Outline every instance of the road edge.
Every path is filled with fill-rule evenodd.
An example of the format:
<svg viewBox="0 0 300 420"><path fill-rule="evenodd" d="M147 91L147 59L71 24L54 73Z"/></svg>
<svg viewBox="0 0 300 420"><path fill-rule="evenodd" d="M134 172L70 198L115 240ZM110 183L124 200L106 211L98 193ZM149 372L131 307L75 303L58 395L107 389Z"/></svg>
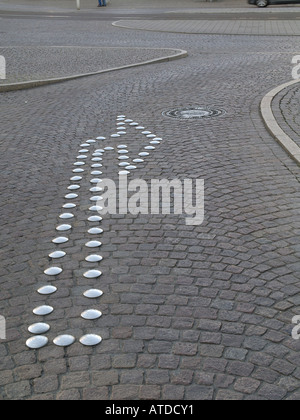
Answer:
<svg viewBox="0 0 300 420"><path fill-rule="evenodd" d="M275 97L281 92L285 89L298 83L300 83L300 80L294 80L283 84L273 89L268 93L263 98L260 105L260 109L261 115L267 128L270 133L275 139L298 165L300 165L300 148L282 129L279 125L273 113L272 108L272 103Z"/></svg>
<svg viewBox="0 0 300 420"><path fill-rule="evenodd" d="M68 81L85 77L103 74L106 73L125 69L129 69L135 67L139 67L151 64L156 64L171 61L178 59L184 58L188 56L188 52L186 50L178 49L169 49L173 51L179 51L175 54L174 54L154 59L148 60L138 63L129 64L124 66L116 67L111 68L95 72L79 74L75 75L56 78L36 80L7 84L0 85L0 93L4 92L8 92L27 89Z"/></svg>

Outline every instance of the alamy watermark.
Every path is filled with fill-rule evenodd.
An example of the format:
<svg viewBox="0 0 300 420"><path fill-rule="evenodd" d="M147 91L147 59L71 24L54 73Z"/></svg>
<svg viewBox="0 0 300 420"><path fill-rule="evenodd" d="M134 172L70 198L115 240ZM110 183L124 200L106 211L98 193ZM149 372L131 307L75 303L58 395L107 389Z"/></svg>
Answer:
<svg viewBox="0 0 300 420"><path fill-rule="evenodd" d="M142 179L134 179L128 183L128 179L127 174L119 174L118 186L112 179L103 179L98 183L98 187L103 191L97 202L98 212L102 215L108 214L112 215L119 214L129 214L136 215L141 214L145 215L150 214L154 215L161 214L166 215L170 214L179 215L186 214L186 225L193 226L198 226L202 224L204 220L204 179L185 179L182 181L178 179L169 180L165 179L153 179L148 182Z"/></svg>
<svg viewBox="0 0 300 420"><path fill-rule="evenodd" d="M0 315L0 340L5 340L6 338L6 321L4 317Z"/></svg>
<svg viewBox="0 0 300 420"><path fill-rule="evenodd" d="M300 55L297 55L292 58L292 64L296 64L295 65L292 70L292 78L296 80L300 79Z"/></svg>
<svg viewBox="0 0 300 420"><path fill-rule="evenodd" d="M300 338L300 315L297 315L293 317L292 322L294 324L298 324L293 328L292 333L292 338L295 340L299 340Z"/></svg>
<svg viewBox="0 0 300 420"><path fill-rule="evenodd" d="M6 79L6 61L5 57L0 55L0 81L2 78L2 80Z"/></svg>

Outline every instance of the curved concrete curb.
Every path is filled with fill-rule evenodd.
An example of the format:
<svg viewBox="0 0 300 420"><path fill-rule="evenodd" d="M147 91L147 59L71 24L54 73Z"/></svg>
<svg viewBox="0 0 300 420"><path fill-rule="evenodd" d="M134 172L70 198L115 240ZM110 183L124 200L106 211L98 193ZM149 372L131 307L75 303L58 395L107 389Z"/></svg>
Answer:
<svg viewBox="0 0 300 420"><path fill-rule="evenodd" d="M6 92L19 90L32 88L51 84L63 82L85 77L97 75L110 72L115 71L148 65L151 64L155 64L174 60L187 57L189 52L179 49L172 49L172 51L178 51L176 54L162 57L155 59L148 60L143 62L131 64L123 66L112 68L90 73L79 74L75 75L57 78L38 80L23 82L8 84L0 85L0 92ZM166 48L162 49L166 51Z"/></svg>
<svg viewBox="0 0 300 420"><path fill-rule="evenodd" d="M283 90L287 88L300 82L300 80L294 80L279 86L268 93L263 99L260 106L261 114L267 128L271 134L275 139L300 166L300 148L281 128L277 122L274 116L272 109L272 102L275 97Z"/></svg>

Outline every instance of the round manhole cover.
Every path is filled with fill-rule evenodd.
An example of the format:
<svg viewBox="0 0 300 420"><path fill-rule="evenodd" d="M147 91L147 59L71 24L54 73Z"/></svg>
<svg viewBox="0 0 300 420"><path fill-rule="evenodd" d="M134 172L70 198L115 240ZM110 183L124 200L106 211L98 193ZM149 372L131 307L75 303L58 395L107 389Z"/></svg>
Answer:
<svg viewBox="0 0 300 420"><path fill-rule="evenodd" d="M191 106L189 107L172 109L167 111L164 111L163 114L165 116L178 119L195 119L210 118L219 116L224 114L225 112L223 109L212 106Z"/></svg>

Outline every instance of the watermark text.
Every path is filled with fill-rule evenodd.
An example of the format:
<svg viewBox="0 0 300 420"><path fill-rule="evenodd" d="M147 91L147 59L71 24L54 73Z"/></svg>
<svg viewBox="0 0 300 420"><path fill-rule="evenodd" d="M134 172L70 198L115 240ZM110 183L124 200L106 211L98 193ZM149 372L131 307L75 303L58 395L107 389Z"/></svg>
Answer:
<svg viewBox="0 0 300 420"><path fill-rule="evenodd" d="M6 338L6 321L4 317L0 315L0 340L5 340Z"/></svg>
<svg viewBox="0 0 300 420"><path fill-rule="evenodd" d="M142 179L135 179L129 182L126 174L119 176L118 186L112 179L103 179L97 185L104 191L101 195L101 199L97 203L100 215L111 214L130 214L134 215L143 214L150 214L155 215L160 214L167 215L171 214L178 215L186 214L186 225L191 226L198 226L202 224L204 220L204 179L185 179L182 181L178 179L169 180L165 179L153 179L149 182Z"/></svg>
<svg viewBox="0 0 300 420"><path fill-rule="evenodd" d="M293 317L292 322L294 324L298 324L293 328L292 333L292 338L295 340L299 340L300 338L300 315L297 315Z"/></svg>
<svg viewBox="0 0 300 420"><path fill-rule="evenodd" d="M296 80L300 79L300 55L297 55L292 58L292 64L296 64L295 65L292 70L292 77L295 81Z"/></svg>
<svg viewBox="0 0 300 420"><path fill-rule="evenodd" d="M0 55L0 79L2 80L6 79L6 61L5 57Z"/></svg>

